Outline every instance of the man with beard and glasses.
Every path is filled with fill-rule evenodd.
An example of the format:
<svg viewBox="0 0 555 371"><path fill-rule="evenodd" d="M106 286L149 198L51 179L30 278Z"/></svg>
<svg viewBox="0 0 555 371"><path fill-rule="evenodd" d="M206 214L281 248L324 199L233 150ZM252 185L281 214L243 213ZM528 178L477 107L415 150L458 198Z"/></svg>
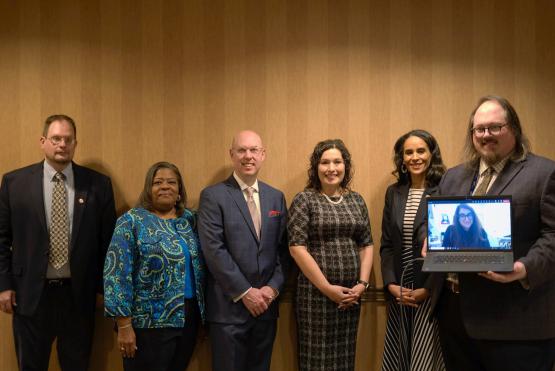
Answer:
<svg viewBox="0 0 555 371"><path fill-rule="evenodd" d="M219 371L238 371L269 370L278 314L278 303L276 299L284 282L284 260L288 250L286 237L287 211L283 193L258 180L257 176L266 155L260 136L255 132L246 130L239 133L233 138L230 155L234 171L230 177L222 182L204 189L201 194L199 212L199 234L202 249L209 272L206 290L206 313L212 347L213 369Z"/></svg>
<svg viewBox="0 0 555 371"><path fill-rule="evenodd" d="M529 144L523 133L517 113L506 99L495 96L487 96L480 99L469 120L465 148L466 162L447 171L439 185L441 195L512 195L514 230L513 234L514 264L513 271L506 273L487 272L435 274L435 287L432 294L432 307L438 317L442 349L448 370L538 370L551 371L554 363L555 337L555 162L531 153Z"/></svg>

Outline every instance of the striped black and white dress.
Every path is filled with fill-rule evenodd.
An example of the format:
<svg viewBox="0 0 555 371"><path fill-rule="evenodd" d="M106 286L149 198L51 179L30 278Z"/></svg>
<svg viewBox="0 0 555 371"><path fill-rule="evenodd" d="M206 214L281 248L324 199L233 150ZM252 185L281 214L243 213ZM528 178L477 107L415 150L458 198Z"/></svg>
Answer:
<svg viewBox="0 0 555 371"><path fill-rule="evenodd" d="M434 371L445 370L440 346L437 321L429 322L430 306L430 299L428 298L416 308L401 306L394 302L390 302L388 308L388 315L385 339L382 371ZM403 287L414 288L414 273L413 266L410 262L414 259L412 242L414 221L424 190L411 188L409 191L403 221L403 242L401 260L401 272L406 268L403 280Z"/></svg>

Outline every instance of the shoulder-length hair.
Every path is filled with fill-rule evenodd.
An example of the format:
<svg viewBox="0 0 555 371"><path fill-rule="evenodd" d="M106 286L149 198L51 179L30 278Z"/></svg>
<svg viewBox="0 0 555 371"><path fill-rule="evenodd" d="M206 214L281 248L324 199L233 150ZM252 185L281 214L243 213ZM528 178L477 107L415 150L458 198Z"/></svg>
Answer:
<svg viewBox="0 0 555 371"><path fill-rule="evenodd" d="M524 134L521 125L520 120L516 111L509 101L502 97L494 95L486 95L488 96L481 97L470 115L467 128L466 139L463 154L466 164L473 168L479 164L480 160L480 155L474 147L472 129L474 125L474 117L476 112L483 103L491 101L498 103L504 111L505 115L506 123L512 132L515 138L515 147L510 159L514 161L522 161L531 150L530 142Z"/></svg>
<svg viewBox="0 0 555 371"><path fill-rule="evenodd" d="M426 171L425 182L426 187L432 187L437 186L446 170L446 168L443 162L439 145L435 138L427 131L419 129L415 129L408 132L396 140L394 147L394 156L393 160L395 169L392 173L397 179L398 184L402 185L411 183L410 173L408 171L402 172L403 166L404 144L407 139L412 136L418 137L424 141L428 147L431 154L429 165Z"/></svg>
<svg viewBox="0 0 555 371"><path fill-rule="evenodd" d="M310 157L310 163L308 171L308 180L305 189L312 189L320 192L322 188L318 173L318 167L322 156L324 152L330 149L336 149L340 151L343 158L345 168L344 177L340 185L342 189L348 190L354 173L352 164L351 155L344 143L341 139L329 139L320 142L316 145Z"/></svg>
<svg viewBox="0 0 555 371"><path fill-rule="evenodd" d="M178 183L178 194L180 196L175 205L176 213L177 216L181 216L186 208L187 198L186 190L179 170L176 165L171 163L162 161L154 164L147 171L144 184L144 187L139 197L137 205L138 206L150 211L154 211L152 200L152 189L154 177L155 177L158 170L163 169L169 169L175 173Z"/></svg>
<svg viewBox="0 0 555 371"><path fill-rule="evenodd" d="M452 238L453 246L460 247L467 247L483 246L488 241L482 225L477 215L472 207L467 204L459 204L455 211L453 223L455 227L453 231ZM461 225L459 220L459 216L461 209L468 210L472 216L473 222L468 231L465 231ZM469 236L471 239L466 238L463 236ZM465 245L470 244L469 246Z"/></svg>

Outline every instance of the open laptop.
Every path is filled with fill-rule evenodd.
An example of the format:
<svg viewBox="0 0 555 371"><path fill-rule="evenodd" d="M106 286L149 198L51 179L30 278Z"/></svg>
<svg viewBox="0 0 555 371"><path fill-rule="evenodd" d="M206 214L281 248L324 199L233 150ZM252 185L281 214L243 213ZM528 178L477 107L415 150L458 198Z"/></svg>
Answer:
<svg viewBox="0 0 555 371"><path fill-rule="evenodd" d="M512 238L513 234L512 219L512 196L435 196L426 198L427 205L428 247L422 270L428 272L483 272L487 271L508 272L513 270L513 259Z"/></svg>

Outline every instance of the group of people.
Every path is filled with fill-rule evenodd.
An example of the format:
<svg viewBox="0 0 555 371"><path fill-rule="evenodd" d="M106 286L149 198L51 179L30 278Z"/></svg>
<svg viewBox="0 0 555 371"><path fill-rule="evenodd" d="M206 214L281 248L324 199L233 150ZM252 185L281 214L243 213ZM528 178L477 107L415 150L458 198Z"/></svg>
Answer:
<svg viewBox="0 0 555 371"><path fill-rule="evenodd" d="M63 370L87 370L90 355L95 306L103 306L106 316L113 318L125 370L185 370L193 352L200 325L207 322L214 370L269 370L277 325L279 296L294 260L298 269L295 296L299 370L354 370L361 295L368 289L373 261L373 243L368 210L362 196L351 188L353 164L349 150L340 139L319 141L310 157L307 184L287 209L284 194L257 178L267 153L258 134L247 130L235 134L229 152L234 171L228 179L202 190L198 212L187 207L187 193L179 169L169 162L158 162L148 169L137 205L116 219L110 178L72 162L77 140L74 120L63 114L47 118L40 142L46 160L4 175L0 189L0 311L13 314L13 327L18 363L21 370L47 370L52 342L56 337L58 356ZM387 188L383 213L380 251L384 289L389 302L382 370L551 370L555 359L555 162L532 154L515 110L507 100L493 95L482 98L471 114L466 134L465 163L447 171L436 139L426 130L412 130L395 141L393 158L396 183ZM464 195L511 194L514 202L514 271L507 273L422 273L419 259L426 254L427 236L425 198L431 195ZM451 243L469 243L467 234L487 243L487 237L470 205L462 205L456 210L455 223L444 233Z"/></svg>

